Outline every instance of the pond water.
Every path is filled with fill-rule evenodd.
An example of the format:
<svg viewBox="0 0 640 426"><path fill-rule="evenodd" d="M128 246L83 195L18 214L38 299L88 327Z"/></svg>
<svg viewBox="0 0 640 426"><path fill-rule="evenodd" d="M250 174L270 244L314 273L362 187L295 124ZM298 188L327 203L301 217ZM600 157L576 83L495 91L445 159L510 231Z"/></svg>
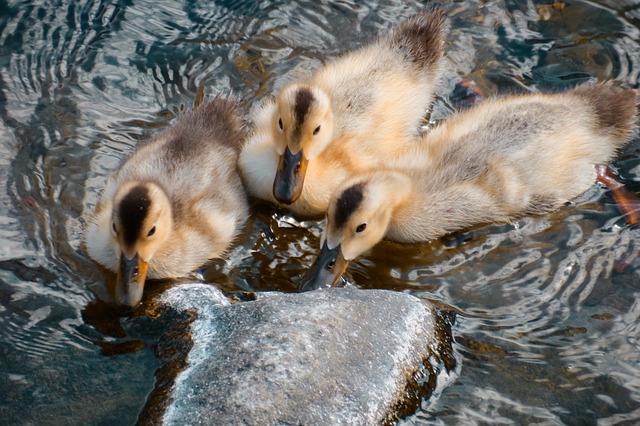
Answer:
<svg viewBox="0 0 640 426"><path fill-rule="evenodd" d="M153 352L158 330L141 329L127 318L119 318L100 299L105 297L105 277L80 250L83 206L94 204L106 178L139 140L164 127L204 94L231 93L251 103L319 66L322 62L397 24L423 5L415 1L170 1L0 0L0 384L0 419L7 424L134 424L153 385L158 362ZM640 274L638 230L626 225L607 190L595 184L592 190L573 203L552 214L521 219L511 224L479 227L427 244L407 246L385 242L351 265L346 275L347 285L404 291L458 313L453 330L459 367L457 379L402 422L420 424L634 424L640 421ZM640 1L634 0L567 1L499 0L435 1L447 11L451 26L447 44L447 69L433 118L445 118L451 111L449 96L460 79L474 80L487 95L517 91L563 89L582 82L614 79L639 89L640 57ZM317 252L321 224L315 221L300 222L284 212L258 204L243 237L226 261L211 262L196 276L229 292L240 290L293 292ZM640 192L640 138L636 135L614 164L628 190Z"/></svg>

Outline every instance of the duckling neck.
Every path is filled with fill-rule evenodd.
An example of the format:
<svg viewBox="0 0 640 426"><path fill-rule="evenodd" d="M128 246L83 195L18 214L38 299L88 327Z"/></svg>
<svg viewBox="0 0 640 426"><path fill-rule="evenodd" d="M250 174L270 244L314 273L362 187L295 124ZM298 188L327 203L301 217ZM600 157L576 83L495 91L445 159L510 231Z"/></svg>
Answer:
<svg viewBox="0 0 640 426"><path fill-rule="evenodd" d="M413 190L413 184L410 177L400 172L381 172L376 174L371 178L369 192L373 197L377 198L377 202L381 209L385 210L389 217L389 221L388 230L392 232L405 215L405 211L410 208Z"/></svg>
<svg viewBox="0 0 640 426"><path fill-rule="evenodd" d="M409 176L403 175L404 179L389 188L390 198L388 202L391 207L391 215L387 229L386 237L392 240L407 243L412 243L431 240L444 234L448 223L452 220L450 216L450 199L441 199L437 196L433 198L426 194L422 185L416 185Z"/></svg>

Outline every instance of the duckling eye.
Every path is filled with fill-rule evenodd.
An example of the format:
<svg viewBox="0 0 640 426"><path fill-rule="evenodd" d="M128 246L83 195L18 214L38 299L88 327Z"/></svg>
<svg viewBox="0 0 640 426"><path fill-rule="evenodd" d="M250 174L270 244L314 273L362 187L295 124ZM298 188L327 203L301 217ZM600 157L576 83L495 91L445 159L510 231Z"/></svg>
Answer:
<svg viewBox="0 0 640 426"><path fill-rule="evenodd" d="M366 223L361 223L356 229L356 233L362 233L366 228Z"/></svg>
<svg viewBox="0 0 640 426"><path fill-rule="evenodd" d="M150 237L155 234L156 228L155 224L149 231L147 236Z"/></svg>
<svg viewBox="0 0 640 426"><path fill-rule="evenodd" d="M283 125L282 120L283 119L279 118L278 125L279 125L279 129L282 130L283 130Z"/></svg>
<svg viewBox="0 0 640 426"><path fill-rule="evenodd" d="M112 223L112 226L113 232L117 235L118 232L117 231L115 223Z"/></svg>
<svg viewBox="0 0 640 426"><path fill-rule="evenodd" d="M319 125L314 129L313 134L314 135L316 135L320 132L321 126Z"/></svg>

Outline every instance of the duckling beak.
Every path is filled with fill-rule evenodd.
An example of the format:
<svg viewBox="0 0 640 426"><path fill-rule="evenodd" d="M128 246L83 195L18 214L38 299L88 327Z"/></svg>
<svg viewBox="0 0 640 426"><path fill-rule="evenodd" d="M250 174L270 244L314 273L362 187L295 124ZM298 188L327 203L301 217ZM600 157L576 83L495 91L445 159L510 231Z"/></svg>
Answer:
<svg viewBox="0 0 640 426"><path fill-rule="evenodd" d="M120 257L120 265L116 281L115 296L116 302L120 305L128 307L134 307L141 301L147 272L147 262L143 261L137 253L132 259L128 259L123 253Z"/></svg>
<svg viewBox="0 0 640 426"><path fill-rule="evenodd" d="M273 194L278 202L289 205L296 201L300 196L302 190L307 167L308 160L305 159L301 149L297 154L293 155L287 146L280 158L273 186Z"/></svg>
<svg viewBox="0 0 640 426"><path fill-rule="evenodd" d="M349 261L344 258L342 253L340 244L330 250L325 241L316 260L309 270L302 279L299 289L300 292L304 292L334 286L346 269Z"/></svg>

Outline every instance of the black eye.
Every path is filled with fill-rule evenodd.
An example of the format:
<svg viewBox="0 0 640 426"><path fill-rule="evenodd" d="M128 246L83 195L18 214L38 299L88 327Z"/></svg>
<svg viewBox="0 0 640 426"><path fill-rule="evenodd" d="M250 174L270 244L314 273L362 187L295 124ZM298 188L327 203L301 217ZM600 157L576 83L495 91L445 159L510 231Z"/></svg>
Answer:
<svg viewBox="0 0 640 426"><path fill-rule="evenodd" d="M149 231L147 236L150 237L155 234L156 228L155 224Z"/></svg>
<svg viewBox="0 0 640 426"><path fill-rule="evenodd" d="M320 124L319 126L316 127L313 132L313 135L317 135L319 132L321 128Z"/></svg>
<svg viewBox="0 0 640 426"><path fill-rule="evenodd" d="M278 123L280 130L283 130L283 125L282 120L280 117Z"/></svg>
<svg viewBox="0 0 640 426"><path fill-rule="evenodd" d="M364 224L360 224L356 229L356 233L360 233L364 231L366 228L366 223L362 223Z"/></svg>
<svg viewBox="0 0 640 426"><path fill-rule="evenodd" d="M112 228L115 234L116 233L117 235L117 231L115 223L112 223Z"/></svg>

